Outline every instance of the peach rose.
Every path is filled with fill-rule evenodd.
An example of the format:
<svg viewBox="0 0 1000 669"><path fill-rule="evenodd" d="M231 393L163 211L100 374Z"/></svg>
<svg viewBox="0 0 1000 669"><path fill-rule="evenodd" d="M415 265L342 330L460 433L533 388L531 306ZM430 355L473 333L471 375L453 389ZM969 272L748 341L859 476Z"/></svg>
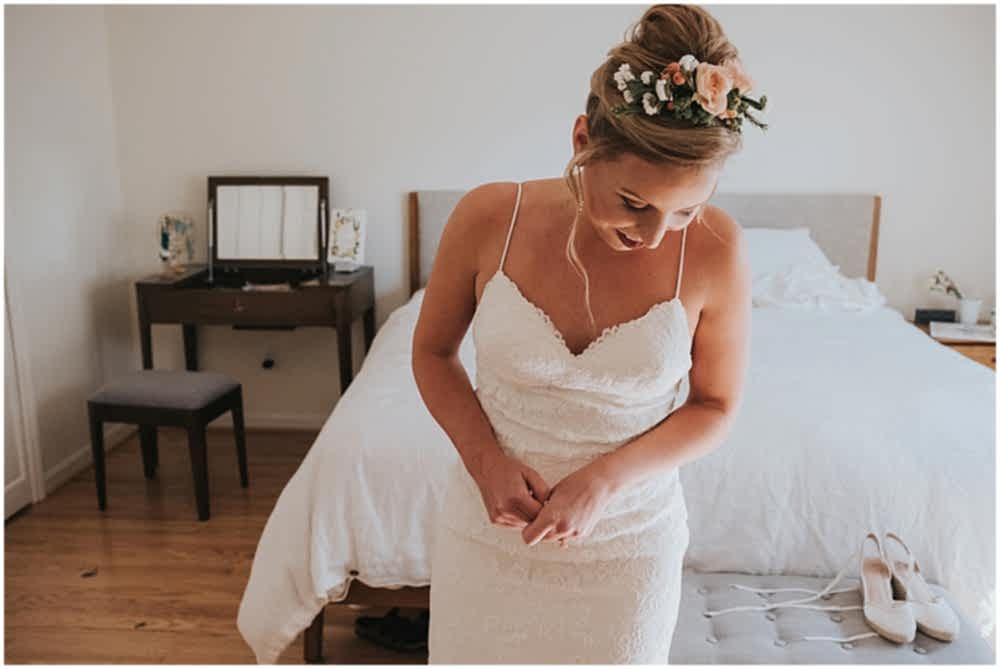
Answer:
<svg viewBox="0 0 1000 669"><path fill-rule="evenodd" d="M672 76L672 81L674 85L683 85L686 81L684 75L680 72L675 72Z"/></svg>
<svg viewBox="0 0 1000 669"><path fill-rule="evenodd" d="M752 78L745 72L742 62L737 58L726 60L721 66L727 70L733 82L733 87L738 89L741 93L745 93L751 90L754 85Z"/></svg>
<svg viewBox="0 0 1000 669"><path fill-rule="evenodd" d="M705 110L714 115L718 115L725 111L728 105L727 96L734 83L727 70L722 67L705 63L700 63L696 71L696 92L694 96L696 100Z"/></svg>

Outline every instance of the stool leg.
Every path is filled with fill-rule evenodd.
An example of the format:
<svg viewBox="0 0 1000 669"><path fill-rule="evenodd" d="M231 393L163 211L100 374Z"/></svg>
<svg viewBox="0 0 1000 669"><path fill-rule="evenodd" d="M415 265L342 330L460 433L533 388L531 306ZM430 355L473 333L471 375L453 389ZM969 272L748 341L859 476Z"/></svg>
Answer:
<svg viewBox="0 0 1000 669"><path fill-rule="evenodd" d="M155 425L140 425L140 441L143 461L144 471L146 479L151 479L155 476L158 466L158 458L157 429Z"/></svg>
<svg viewBox="0 0 1000 669"><path fill-rule="evenodd" d="M106 507L106 487L105 456L103 438L103 423L97 416L92 406L89 410L89 421L91 436L91 443L99 509L103 511Z"/></svg>
<svg viewBox="0 0 1000 669"><path fill-rule="evenodd" d="M231 410L238 458L241 485L244 489L248 487L248 475L247 458L245 442L245 433L243 416L242 397L241 390L237 390L235 402Z"/></svg>
<svg viewBox="0 0 1000 669"><path fill-rule="evenodd" d="M202 423L188 428L188 435L189 447L199 521L208 520L210 516L209 503L208 468L205 427Z"/></svg>

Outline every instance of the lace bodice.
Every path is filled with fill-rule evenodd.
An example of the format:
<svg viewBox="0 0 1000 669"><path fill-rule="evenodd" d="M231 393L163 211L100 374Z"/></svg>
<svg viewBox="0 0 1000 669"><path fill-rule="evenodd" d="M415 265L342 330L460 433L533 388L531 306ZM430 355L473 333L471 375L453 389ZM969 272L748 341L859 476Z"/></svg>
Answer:
<svg viewBox="0 0 1000 669"><path fill-rule="evenodd" d="M476 353L477 393L495 411L524 428L543 432L566 442L566 454L578 453L578 442L590 442L601 451L639 434L662 420L672 411L691 364L686 311L678 298L658 303L640 317L605 329L580 355L571 353L546 313L526 299L506 273L500 268L486 285L472 325Z"/></svg>
<svg viewBox="0 0 1000 669"><path fill-rule="evenodd" d="M477 392L484 408L523 429L546 434L564 442L561 452L569 456L590 449L604 452L661 422L675 407L681 386L692 364L690 353L691 338L686 310L680 298L687 228L682 233L680 261L674 297L651 306L642 316L606 328L580 354L573 353L547 313L529 300L503 269L521 200L522 184L518 184L517 198L499 266L485 286L471 326L477 361Z"/></svg>

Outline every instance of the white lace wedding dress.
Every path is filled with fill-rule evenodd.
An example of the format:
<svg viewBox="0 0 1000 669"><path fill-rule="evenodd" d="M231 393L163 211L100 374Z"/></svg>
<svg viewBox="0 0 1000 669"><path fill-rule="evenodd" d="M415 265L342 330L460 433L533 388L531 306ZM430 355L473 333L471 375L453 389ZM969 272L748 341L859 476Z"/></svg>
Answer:
<svg viewBox="0 0 1000 669"><path fill-rule="evenodd" d="M565 549L550 540L526 546L518 529L491 524L478 489L460 461L455 462L433 537L428 651L430 663L667 663L680 601L683 557L689 543L687 513L677 469L617 495L590 536L568 540ZM503 268L521 197L520 185L499 268L484 288L472 325L477 367L475 391L503 450L537 470L550 486L600 454L611 451L664 420L677 406L680 387L691 365L691 337L685 309L679 300L686 234L684 229L674 298L655 304L642 316L606 329L579 355L571 351L547 314L525 297Z"/></svg>

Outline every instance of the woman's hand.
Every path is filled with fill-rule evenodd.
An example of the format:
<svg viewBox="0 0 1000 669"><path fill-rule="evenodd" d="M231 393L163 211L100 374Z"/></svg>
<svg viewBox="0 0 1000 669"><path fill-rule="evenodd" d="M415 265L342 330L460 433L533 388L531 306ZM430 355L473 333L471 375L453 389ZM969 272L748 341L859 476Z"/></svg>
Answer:
<svg viewBox="0 0 1000 669"><path fill-rule="evenodd" d="M473 477L479 489L490 520L494 524L517 528L524 528L533 520L542 508L542 502L549 494L549 486L535 470L518 460L496 448L484 452L480 458Z"/></svg>
<svg viewBox="0 0 1000 669"><path fill-rule="evenodd" d="M599 460L569 474L552 487L550 494L544 501L542 508L533 521L522 530L522 537L527 545L534 545L541 541L554 541L587 536L592 532L604 509L613 496L612 489Z"/></svg>

